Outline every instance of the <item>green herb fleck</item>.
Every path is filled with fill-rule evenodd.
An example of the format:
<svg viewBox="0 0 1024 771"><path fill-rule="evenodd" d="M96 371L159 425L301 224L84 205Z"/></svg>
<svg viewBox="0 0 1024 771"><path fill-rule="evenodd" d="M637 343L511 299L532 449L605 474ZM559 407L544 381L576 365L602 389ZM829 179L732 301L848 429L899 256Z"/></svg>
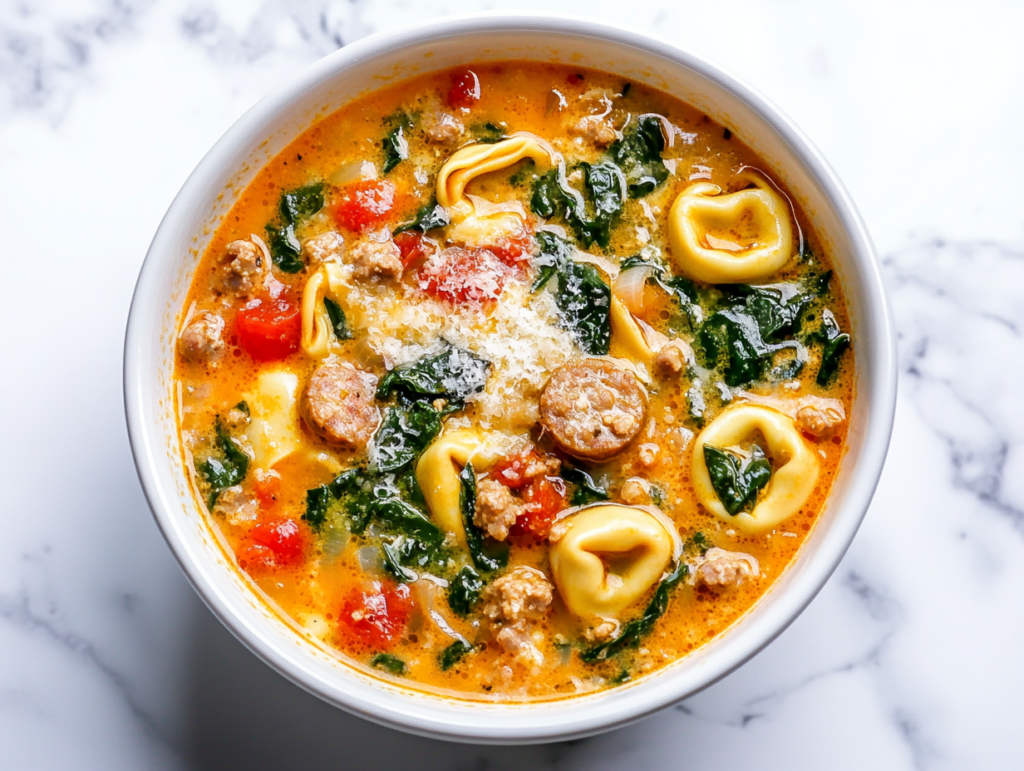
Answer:
<svg viewBox="0 0 1024 771"><path fill-rule="evenodd" d="M473 650L473 646L463 640L457 640L444 649L439 656L439 666L442 671L447 671L464 657L465 655Z"/></svg>
<svg viewBox="0 0 1024 771"><path fill-rule="evenodd" d="M371 659L370 665L375 668L384 670L395 676L403 676L406 671L406 666L404 661L396 656L386 653L379 653Z"/></svg>

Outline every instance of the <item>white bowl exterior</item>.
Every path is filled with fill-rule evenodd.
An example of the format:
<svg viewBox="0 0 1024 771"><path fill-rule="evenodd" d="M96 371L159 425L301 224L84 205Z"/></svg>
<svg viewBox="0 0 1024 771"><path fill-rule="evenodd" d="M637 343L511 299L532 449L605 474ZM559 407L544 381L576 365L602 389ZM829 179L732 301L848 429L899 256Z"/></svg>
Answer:
<svg viewBox="0 0 1024 771"><path fill-rule="evenodd" d="M896 386L895 346L889 313L870 240L849 197L823 159L791 123L750 88L700 58L644 34L566 17L510 14L481 14L435 21L375 36L337 51L303 72L292 85L255 105L209 152L175 198L150 247L133 297L125 348L125 399L130 438L140 478L159 527L195 588L225 625L254 652L289 679L332 704L376 722L415 733L451 740L507 744L571 739L623 725L699 691L745 661L778 635L814 597L844 555L867 509L881 471L892 426ZM182 464L175 421L173 375L174 334L194 268L219 221L261 166L316 120L366 92L413 75L474 61L538 59L604 70L662 89L693 105L732 130L769 165L768 171L788 187L827 243L850 309L858 376L847 454L824 512L793 565L747 615L694 654L632 684L608 691L555 702L506 705L454 700L396 687L351 668L300 635L289 621L271 611L224 555L195 503Z"/></svg>

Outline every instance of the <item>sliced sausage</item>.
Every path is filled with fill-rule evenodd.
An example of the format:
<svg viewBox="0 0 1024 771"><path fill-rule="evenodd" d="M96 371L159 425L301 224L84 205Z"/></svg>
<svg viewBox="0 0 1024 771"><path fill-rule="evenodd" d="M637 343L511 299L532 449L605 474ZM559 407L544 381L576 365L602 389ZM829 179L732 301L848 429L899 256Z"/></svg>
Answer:
<svg viewBox="0 0 1024 771"><path fill-rule="evenodd" d="M542 392L540 400L541 421L557 444L570 455L586 460L605 460L619 453L635 439L643 425L647 407L646 398L633 374L603 359L585 359L564 365L553 374Z"/></svg>
<svg viewBox="0 0 1024 771"><path fill-rule="evenodd" d="M324 362L313 372L306 390L306 410L314 429L328 441L351 449L362 450L379 426L379 413L374 401L377 379L374 375L358 369L348 363L334 358Z"/></svg>

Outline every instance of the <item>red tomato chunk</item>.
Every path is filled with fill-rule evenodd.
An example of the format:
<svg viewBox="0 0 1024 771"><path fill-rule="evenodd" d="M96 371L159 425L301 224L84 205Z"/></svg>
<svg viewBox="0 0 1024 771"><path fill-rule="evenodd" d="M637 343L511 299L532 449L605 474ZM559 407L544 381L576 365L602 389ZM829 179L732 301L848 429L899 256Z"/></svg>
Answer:
<svg viewBox="0 0 1024 771"><path fill-rule="evenodd" d="M523 491L524 511L509 530L510 536L513 540L539 541L547 538L558 512L566 508L565 494L566 490L564 482L559 477L547 477L542 476L534 479Z"/></svg>
<svg viewBox="0 0 1024 771"><path fill-rule="evenodd" d="M396 585L389 581L373 581L367 589L356 588L344 600L339 618L341 632L354 646L378 650L387 649L391 644L405 629L412 606L409 588L405 585Z"/></svg>
<svg viewBox="0 0 1024 771"><path fill-rule="evenodd" d="M481 86L478 76L471 69L457 74L453 77L453 83L448 94L448 103L455 108L470 109L481 97Z"/></svg>
<svg viewBox="0 0 1024 771"><path fill-rule="evenodd" d="M300 566L305 559L309 544L309 538L302 524L294 519L284 518L275 518L257 524L248 535L248 543L242 550L240 565L250 573Z"/></svg>
<svg viewBox="0 0 1024 771"><path fill-rule="evenodd" d="M420 287L432 296L456 303L472 302L481 303L499 299L506 283L517 272L499 259L488 249L452 247L444 250L429 261L422 269L420 275Z"/></svg>
<svg viewBox="0 0 1024 771"><path fill-rule="evenodd" d="M282 296L276 299L264 298L256 298L247 303L239 312L235 321L235 330L241 345L253 358L259 361L270 361L284 358L298 349L301 338L301 316L299 307Z"/></svg>
<svg viewBox="0 0 1024 771"><path fill-rule="evenodd" d="M423 238L420 234L411 231L406 231L395 235L393 239L401 254L401 260L405 269L409 268L426 257L427 253L426 245Z"/></svg>
<svg viewBox="0 0 1024 771"><path fill-rule="evenodd" d="M394 184L386 180L364 180L348 185L345 189L339 202L334 208L334 216L339 225L353 231L361 233L374 228L385 222L395 207L396 189Z"/></svg>

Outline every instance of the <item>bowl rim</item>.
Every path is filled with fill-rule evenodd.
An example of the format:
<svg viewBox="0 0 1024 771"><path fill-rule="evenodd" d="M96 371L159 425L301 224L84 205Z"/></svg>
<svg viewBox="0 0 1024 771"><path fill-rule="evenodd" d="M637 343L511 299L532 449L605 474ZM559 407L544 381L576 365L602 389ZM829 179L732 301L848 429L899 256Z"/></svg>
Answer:
<svg viewBox="0 0 1024 771"><path fill-rule="evenodd" d="M128 316L123 364L125 414L134 463L152 515L181 568L203 601L237 639L271 667L308 692L348 712L392 728L427 737L474 743L517 744L580 738L627 725L705 689L743 664L779 636L817 595L844 556L866 514L881 474L893 427L897 382L897 359L894 326L873 244L856 206L832 168L799 128L779 109L745 81L720 66L657 35L633 28L562 13L489 11L434 18L368 36L318 60L247 110L203 157L175 197L157 229L139 273ZM848 261L860 272L866 292L865 302L878 333L859 345L871 348L871 420L865 428L861 455L830 531L799 578L771 608L776 621L769 630L732 639L697 687L647 689L650 694L611 704L604 711L584 710L579 717L560 720L556 725L517 726L514 713L500 714L486 726L454 724L416 714L380 700L348 698L337 690L327 693L323 682L276 649L255 629L236 616L218 590L208 583L172 525L176 515L163 506L152 427L144 419L144 406L151 397L142 387L149 348L146 336L156 305L149 300L161 290L157 273L162 241L168 240L189 201L204 187L211 166L301 94L361 62L410 45L481 33L532 31L574 36L647 52L691 70L740 100L785 141L830 202L853 246ZM644 690L643 680L630 690L636 693ZM573 698L554 703L573 704Z"/></svg>

